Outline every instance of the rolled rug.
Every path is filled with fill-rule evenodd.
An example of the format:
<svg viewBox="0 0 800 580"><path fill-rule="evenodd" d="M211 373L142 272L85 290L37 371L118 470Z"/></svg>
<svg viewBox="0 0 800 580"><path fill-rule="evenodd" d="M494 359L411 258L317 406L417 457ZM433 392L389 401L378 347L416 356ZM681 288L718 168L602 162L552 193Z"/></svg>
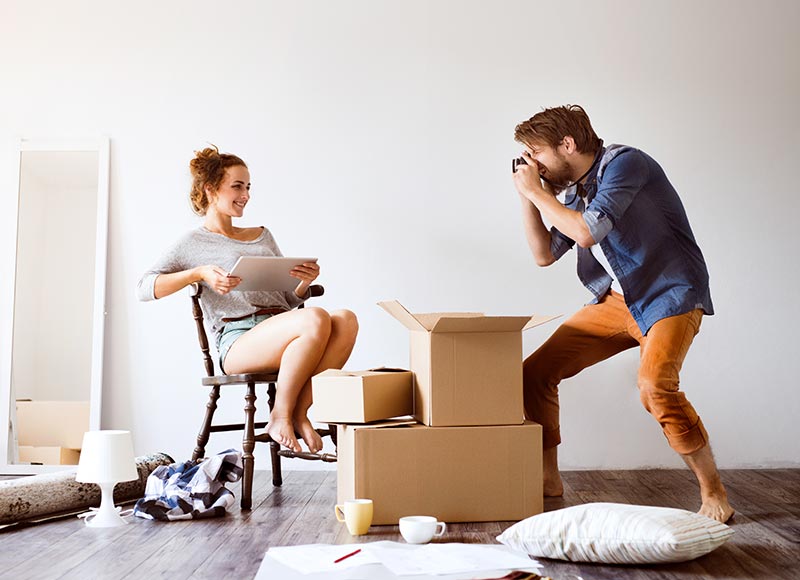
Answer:
<svg viewBox="0 0 800 580"><path fill-rule="evenodd" d="M83 511L100 503L101 493L98 485L89 483L80 483L75 481L76 470L75 469L62 472L43 474L4 481L0 481L0 527L21 523L31 523L65 516ZM143 496L148 475L159 466L173 464L174 460L168 455L163 453L155 453L135 458L139 479L117 484L114 489L114 500L116 504L129 500L134 500Z"/></svg>

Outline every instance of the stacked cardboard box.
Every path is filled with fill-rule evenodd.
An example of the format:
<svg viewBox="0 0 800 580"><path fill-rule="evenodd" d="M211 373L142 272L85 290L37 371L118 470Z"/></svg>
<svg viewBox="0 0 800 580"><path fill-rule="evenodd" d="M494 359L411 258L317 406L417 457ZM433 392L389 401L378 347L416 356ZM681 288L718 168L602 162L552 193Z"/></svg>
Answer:
<svg viewBox="0 0 800 580"><path fill-rule="evenodd" d="M52 401L16 400L16 432L20 463L77 465L84 433L89 430L89 401Z"/></svg>
<svg viewBox="0 0 800 580"><path fill-rule="evenodd" d="M383 368L356 372L330 369L314 376L312 380L314 407L314 418L318 421L326 423L366 423L399 416L409 415L413 414L412 373L406 370Z"/></svg>
<svg viewBox="0 0 800 580"><path fill-rule="evenodd" d="M370 420L363 414L357 416L365 421L329 421L340 423L338 437L338 501L359 497L374 500L373 524L394 524L405 515L433 515L447 522L518 520L542 512L541 426L523 420L522 389L522 331L550 320L544 317L490 317L477 313L412 314L395 300L379 304L411 331L410 366L413 376L413 421L398 420L372 424L358 424ZM315 418L324 381L314 377ZM331 420L344 413L333 414L323 411ZM372 420L391 417L373 416Z"/></svg>

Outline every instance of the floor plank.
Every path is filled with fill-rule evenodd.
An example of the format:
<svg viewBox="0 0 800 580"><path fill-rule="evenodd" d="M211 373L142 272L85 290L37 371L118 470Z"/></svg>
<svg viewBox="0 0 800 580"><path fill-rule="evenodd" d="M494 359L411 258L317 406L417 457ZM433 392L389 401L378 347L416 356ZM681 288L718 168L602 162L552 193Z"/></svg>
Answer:
<svg viewBox="0 0 800 580"><path fill-rule="evenodd" d="M373 526L367 536L351 537L343 524L336 520L333 509L336 502L336 473L328 471L285 471L283 488L272 487L270 472L258 471L255 476L253 494L254 510L242 512L237 506L226 518L185 522L155 522L135 518L126 527L103 531L87 528L75 517L0 533L0 578L72 579L205 578L253 578L268 547L312 543L354 544L383 540L402 541L397 526ZM546 573L556 580L579 576L586 580L685 580L699 578L743 580L748 578L788 580L800 578L800 469L728 470L721 474L737 513L731 524L736 533L730 541L712 553L689 563L655 566L607 566L543 560ZM592 501L601 501L674 507L696 511L699 506L699 488L689 470L624 470L564 472L565 493L563 498L546 498L544 508L548 511ZM447 542L496 543L495 537L514 522L448 523ZM239 497L239 483L229 487Z"/></svg>

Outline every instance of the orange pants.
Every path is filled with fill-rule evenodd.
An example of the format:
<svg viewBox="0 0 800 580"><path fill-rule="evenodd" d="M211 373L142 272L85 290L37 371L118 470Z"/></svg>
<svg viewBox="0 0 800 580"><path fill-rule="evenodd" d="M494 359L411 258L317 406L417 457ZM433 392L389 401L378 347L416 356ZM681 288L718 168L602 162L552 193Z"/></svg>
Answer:
<svg viewBox="0 0 800 580"><path fill-rule="evenodd" d="M638 374L638 386L642 403L659 423L671 447L680 454L688 454L703 448L708 443L708 435L693 407L679 387L679 372L692 341L698 332L703 314L700 309L660 320L643 336L620 294L611 291L597 304L584 307L563 323L547 341L523 363L525 416L543 426L543 445L545 449L554 447L560 443L558 386L561 380L571 377L588 367L636 345L640 345L640 366Z"/></svg>

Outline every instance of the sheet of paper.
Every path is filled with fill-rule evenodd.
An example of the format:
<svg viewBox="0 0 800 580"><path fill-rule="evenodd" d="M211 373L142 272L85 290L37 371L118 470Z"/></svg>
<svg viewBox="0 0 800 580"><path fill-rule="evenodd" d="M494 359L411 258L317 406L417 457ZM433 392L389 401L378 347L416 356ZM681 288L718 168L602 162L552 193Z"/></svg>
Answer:
<svg viewBox="0 0 800 580"><path fill-rule="evenodd" d="M343 578L391 578L412 577L416 580L423 578L476 578L495 577L511 570L537 571L543 567L536 561L500 545L465 544L457 543L436 543L425 545L411 545L399 542L380 541L360 544L338 545L319 544L269 548L261 567L266 571L270 560L305 575L336 579ZM337 563L334 561L358 549L360 552ZM361 572L371 571L366 576Z"/></svg>
<svg viewBox="0 0 800 580"><path fill-rule="evenodd" d="M396 576L411 576L424 574L439 575L465 573L478 573L488 571L522 569L528 570L541 568L538 562L502 546L454 543L437 543L415 546L392 542L377 542L363 545L365 549Z"/></svg>
<svg viewBox="0 0 800 580"><path fill-rule="evenodd" d="M315 544L284 547L278 547L270 548L267 554L279 562L304 574L326 572L336 572L363 565L376 563L380 563L372 554L362 548L366 545L360 544L339 545ZM361 548L359 553L337 562L338 559Z"/></svg>

